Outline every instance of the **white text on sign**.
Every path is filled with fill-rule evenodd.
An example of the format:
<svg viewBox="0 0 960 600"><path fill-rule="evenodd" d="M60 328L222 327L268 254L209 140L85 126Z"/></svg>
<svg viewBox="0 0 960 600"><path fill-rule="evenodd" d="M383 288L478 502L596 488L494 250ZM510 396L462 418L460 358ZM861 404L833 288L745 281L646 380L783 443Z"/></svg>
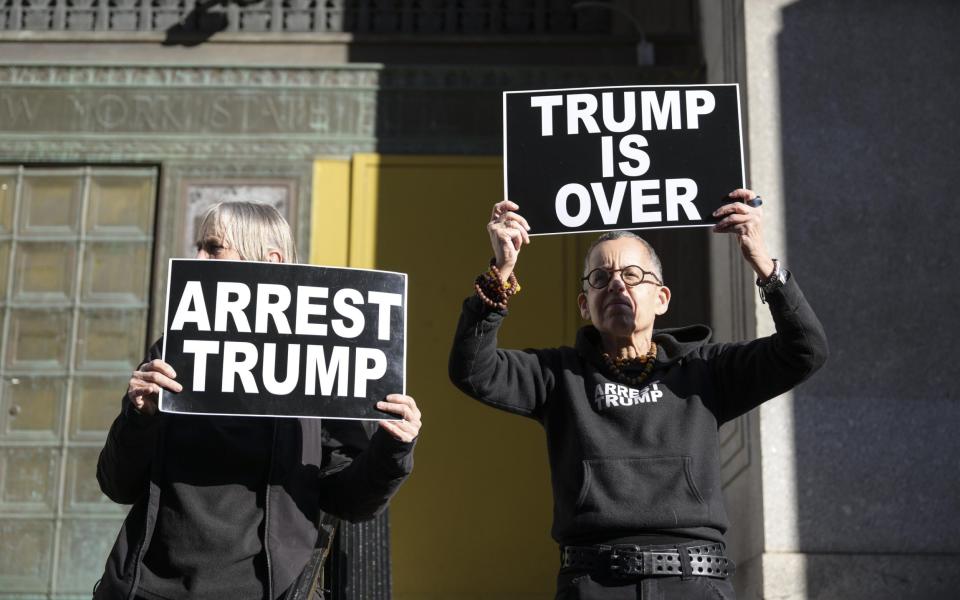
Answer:
<svg viewBox="0 0 960 600"><path fill-rule="evenodd" d="M595 208L599 212L603 225L614 225L621 221L621 212L629 206L629 223L644 224L680 221L682 217L689 221L698 221L702 218L695 205L698 194L697 182L690 178L638 179L649 171L651 163L646 136L639 133L628 133L622 136L604 135L600 137L602 171L600 175L603 180L624 176L629 179L611 182L567 183L557 190L554 203L556 217L564 227L579 228L589 220ZM699 129L701 118L713 112L716 106L716 98L708 89L658 91L653 90L612 92L602 93L598 102L596 94L580 93L539 95L530 97L530 106L539 110L541 136L596 134L610 133L621 134L632 131ZM558 115L566 127L557 128Z"/></svg>
<svg viewBox="0 0 960 600"><path fill-rule="evenodd" d="M330 288L318 286L296 286L296 300L292 298L291 289L282 285L260 283L253 287L241 282L217 281L212 323L200 281L187 281L170 327L171 332L186 330L253 333L324 337L331 333L341 339L355 339L368 329L375 332L378 340L389 341L391 336L391 311L402 307L402 295L394 293L340 288L331 293ZM387 357L381 349L337 345L288 343L281 348L271 342L260 344L237 341L217 341L184 339L182 352L195 356L192 389L199 393L207 390L207 363L211 356L221 356L223 366L220 390L234 393L238 379L244 393L261 393L255 381L261 380L266 391L276 395L290 394L303 380L305 395L366 397L368 382L383 377L387 368ZM285 353L286 373L281 381L276 372L278 350ZM370 323L358 306L366 304L377 306L375 322ZM253 304L253 327L244 311ZM294 304L292 324L285 313ZM254 378L254 370L260 372L261 378Z"/></svg>

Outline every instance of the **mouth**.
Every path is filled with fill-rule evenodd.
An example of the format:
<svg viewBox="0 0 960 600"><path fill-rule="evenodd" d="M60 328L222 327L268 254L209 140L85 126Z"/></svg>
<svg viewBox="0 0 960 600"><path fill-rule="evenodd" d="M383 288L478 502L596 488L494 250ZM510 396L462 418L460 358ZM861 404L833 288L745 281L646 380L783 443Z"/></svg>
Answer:
<svg viewBox="0 0 960 600"><path fill-rule="evenodd" d="M607 309L620 307L624 307L630 310L634 309L633 308L632 303L627 299L622 297L618 297L611 300L605 304L605 308Z"/></svg>

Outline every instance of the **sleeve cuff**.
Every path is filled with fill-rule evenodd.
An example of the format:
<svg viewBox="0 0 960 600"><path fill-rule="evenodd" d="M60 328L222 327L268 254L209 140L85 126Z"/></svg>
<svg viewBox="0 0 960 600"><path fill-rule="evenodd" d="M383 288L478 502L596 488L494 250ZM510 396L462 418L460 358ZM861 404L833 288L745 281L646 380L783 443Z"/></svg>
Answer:
<svg viewBox="0 0 960 600"><path fill-rule="evenodd" d="M413 453L418 437L410 442L404 442L395 438L383 429L378 428L371 439L368 451L374 454L376 461L389 471L399 476L404 476L412 472L413 458Z"/></svg>
<svg viewBox="0 0 960 600"><path fill-rule="evenodd" d="M499 320L508 315L509 309L495 309L488 306L475 294L471 294L464 302L463 308L465 312L476 315L480 321L489 321L492 319Z"/></svg>
<svg viewBox="0 0 960 600"><path fill-rule="evenodd" d="M795 308L798 302L798 296L800 291L793 273L788 270L786 282L779 288L767 294L766 299L768 304L774 304L785 305L791 308Z"/></svg>
<svg viewBox="0 0 960 600"><path fill-rule="evenodd" d="M125 397L123 400L123 413L127 424L138 429L148 429L153 427L159 420L159 414L155 415L146 415L135 409L132 403Z"/></svg>

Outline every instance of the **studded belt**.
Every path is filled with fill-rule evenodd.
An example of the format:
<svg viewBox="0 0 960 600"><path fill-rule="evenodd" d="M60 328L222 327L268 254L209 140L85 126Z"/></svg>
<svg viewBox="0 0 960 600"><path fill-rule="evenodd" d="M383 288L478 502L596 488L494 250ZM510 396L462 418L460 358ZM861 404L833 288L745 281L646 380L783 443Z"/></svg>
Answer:
<svg viewBox="0 0 960 600"><path fill-rule="evenodd" d="M631 544L617 545L568 546L562 547L561 556L562 567L588 571L609 573L613 577L624 578L670 576L700 576L718 578L726 578L735 571L734 562L724 556L722 544L667 546L642 546Z"/></svg>

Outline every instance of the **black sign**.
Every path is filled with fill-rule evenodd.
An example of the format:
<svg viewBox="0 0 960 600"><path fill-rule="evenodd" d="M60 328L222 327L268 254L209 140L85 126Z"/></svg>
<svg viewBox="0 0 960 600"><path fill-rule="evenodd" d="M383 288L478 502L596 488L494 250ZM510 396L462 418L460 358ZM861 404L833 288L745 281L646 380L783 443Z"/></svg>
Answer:
<svg viewBox="0 0 960 600"><path fill-rule="evenodd" d="M576 232L673 227L708 226L716 222L710 213L729 200L726 194L744 185L737 84L678 86L633 86L504 92L504 173L505 197L520 205L520 212L530 224L531 235Z"/></svg>
<svg viewBox="0 0 960 600"><path fill-rule="evenodd" d="M160 399L160 411L201 414L323 417L361 419L397 418L375 409L375 403L390 393L404 393L406 313L406 274L379 271L242 261L174 259L170 261L163 356L185 389L179 393L163 392Z"/></svg>

